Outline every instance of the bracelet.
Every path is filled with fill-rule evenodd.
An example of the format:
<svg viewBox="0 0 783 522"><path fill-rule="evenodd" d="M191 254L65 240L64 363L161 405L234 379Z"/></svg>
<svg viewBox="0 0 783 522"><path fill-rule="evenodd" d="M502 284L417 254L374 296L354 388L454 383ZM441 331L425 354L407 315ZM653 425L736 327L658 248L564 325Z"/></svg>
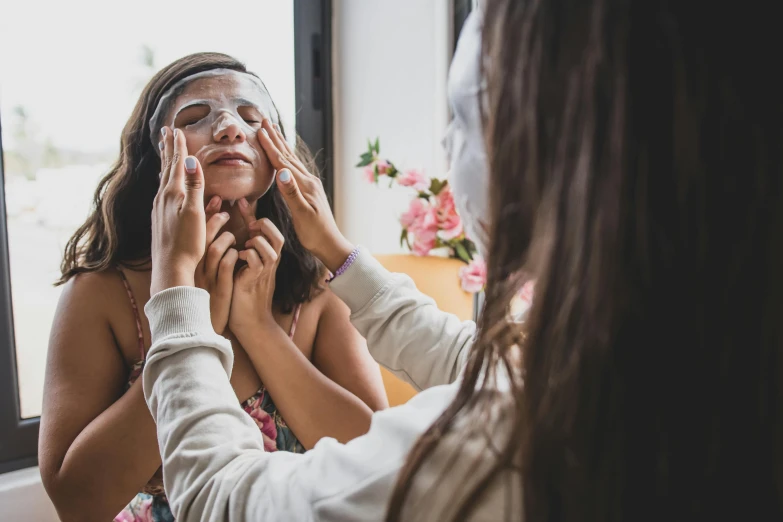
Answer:
<svg viewBox="0 0 783 522"><path fill-rule="evenodd" d="M359 247L356 247L350 254L349 256L343 264L327 281L329 283L345 272L353 263L359 255Z"/></svg>

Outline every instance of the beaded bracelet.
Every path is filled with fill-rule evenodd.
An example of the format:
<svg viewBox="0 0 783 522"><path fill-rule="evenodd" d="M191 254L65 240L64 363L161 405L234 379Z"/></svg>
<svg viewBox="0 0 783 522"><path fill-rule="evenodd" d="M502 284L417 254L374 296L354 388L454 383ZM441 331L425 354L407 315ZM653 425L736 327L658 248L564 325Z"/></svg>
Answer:
<svg viewBox="0 0 783 522"><path fill-rule="evenodd" d="M327 282L331 282L339 276L343 274L352 264L359 255L359 247L356 247L350 254L349 256L343 264L334 274Z"/></svg>

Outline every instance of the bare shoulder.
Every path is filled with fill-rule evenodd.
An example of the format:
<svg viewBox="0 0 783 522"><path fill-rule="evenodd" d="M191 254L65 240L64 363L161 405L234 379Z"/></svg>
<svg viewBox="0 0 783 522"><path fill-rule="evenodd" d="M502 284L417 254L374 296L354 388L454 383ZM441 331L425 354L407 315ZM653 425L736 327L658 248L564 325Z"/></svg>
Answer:
<svg viewBox="0 0 783 522"><path fill-rule="evenodd" d="M71 279L64 285L60 300L60 307L78 307L81 312L99 316L109 317L113 308L118 305L118 298L123 291L123 285L117 273L109 271L78 274ZM57 314L60 315L60 309Z"/></svg>
<svg viewBox="0 0 783 522"><path fill-rule="evenodd" d="M135 341L135 324L125 288L117 271L108 270L101 272L82 273L74 277L64 285L52 327L53 342L56 335L64 335L70 339L95 340L103 338L120 348L127 362L136 356Z"/></svg>
<svg viewBox="0 0 783 522"><path fill-rule="evenodd" d="M319 318L341 316L350 317L350 310L340 298L326 285L321 292L314 298L311 301L313 308L317 310Z"/></svg>

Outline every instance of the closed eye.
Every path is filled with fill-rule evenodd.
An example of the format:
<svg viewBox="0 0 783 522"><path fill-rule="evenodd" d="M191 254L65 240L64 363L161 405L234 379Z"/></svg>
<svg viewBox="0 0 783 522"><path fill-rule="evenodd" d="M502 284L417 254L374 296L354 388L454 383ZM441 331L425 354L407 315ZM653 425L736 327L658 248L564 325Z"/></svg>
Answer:
<svg viewBox="0 0 783 522"><path fill-rule="evenodd" d="M182 110L175 116L174 127L182 128L193 125L199 122L209 115L211 109L206 105L193 105Z"/></svg>

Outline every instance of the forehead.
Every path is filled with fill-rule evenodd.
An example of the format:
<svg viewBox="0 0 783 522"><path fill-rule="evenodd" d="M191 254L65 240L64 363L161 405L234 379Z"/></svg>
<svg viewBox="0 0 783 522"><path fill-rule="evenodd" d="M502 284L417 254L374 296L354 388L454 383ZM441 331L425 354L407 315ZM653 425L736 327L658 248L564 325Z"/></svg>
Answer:
<svg viewBox="0 0 783 522"><path fill-rule="evenodd" d="M173 105L175 111L184 105L195 100L203 100L219 106L232 104L245 105L247 101L256 106L270 116L274 113L271 97L260 84L247 75L226 74L212 77L199 78L187 84L182 92L176 99Z"/></svg>

